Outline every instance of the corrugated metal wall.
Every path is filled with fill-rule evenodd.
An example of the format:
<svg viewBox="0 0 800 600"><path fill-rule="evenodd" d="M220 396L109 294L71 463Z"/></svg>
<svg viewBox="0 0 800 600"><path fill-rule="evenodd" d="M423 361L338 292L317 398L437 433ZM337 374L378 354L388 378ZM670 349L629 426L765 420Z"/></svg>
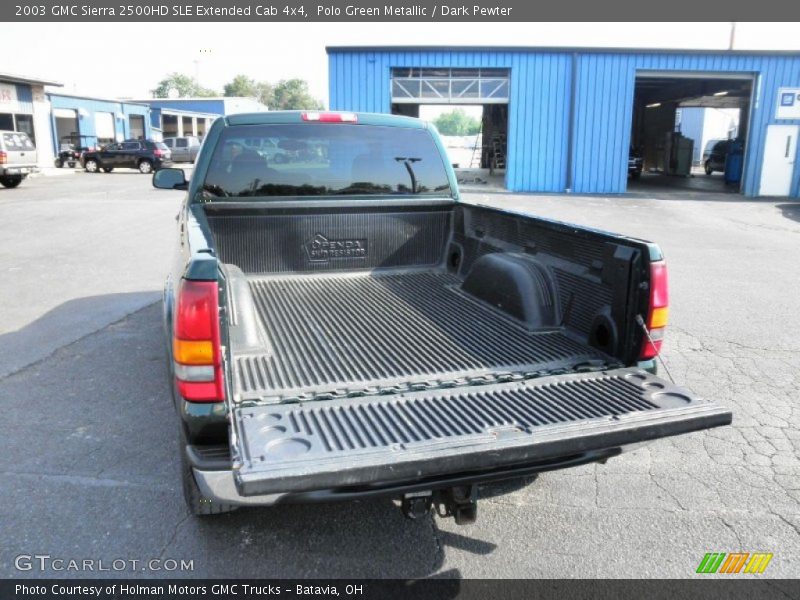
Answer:
<svg viewBox="0 0 800 600"><path fill-rule="evenodd" d="M637 70L694 71L752 74L757 76L746 154L743 193L757 196L767 124L773 123L778 87L800 87L800 56L766 55L565 51L509 50L404 51L373 49L329 49L330 107L335 110L386 112L391 111L390 72L391 67L494 67L511 69L511 92L509 112L507 187L513 191L562 192L572 182L572 191L580 193L623 193L626 188L634 87ZM800 167L796 167L792 191L794 197L800 196ZM575 70L574 111L570 128L570 109L573 63ZM572 134L572 155L568 157L570 130ZM800 124L800 121L780 121L787 124Z"/></svg>
<svg viewBox="0 0 800 600"><path fill-rule="evenodd" d="M71 109L84 112L79 118L79 128L82 135L96 136L96 112L113 113L116 133L124 138L130 138L130 124L129 119L131 114L144 116L145 126L145 137L151 137L152 130L149 115L150 110L148 106L130 103L77 97L54 94L49 94L52 108L60 108ZM54 116L52 122L53 138L57 136ZM53 144L56 151L58 150L58 140L53 139Z"/></svg>
<svg viewBox="0 0 800 600"><path fill-rule="evenodd" d="M17 102L18 108L17 112L28 114L33 114L33 100L32 89L30 85L20 84L16 84Z"/></svg>

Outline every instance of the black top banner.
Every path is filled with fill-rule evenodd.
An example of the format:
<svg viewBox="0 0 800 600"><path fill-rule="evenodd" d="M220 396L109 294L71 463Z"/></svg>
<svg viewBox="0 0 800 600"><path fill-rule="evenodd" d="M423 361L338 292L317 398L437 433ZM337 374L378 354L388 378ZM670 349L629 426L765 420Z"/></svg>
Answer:
<svg viewBox="0 0 800 600"><path fill-rule="evenodd" d="M800 3L783 0L719 0L699 3L694 0L675 0L659 3L644 3L640 0L477 0L443 2L434 0L205 0L137 0L135 4L127 0L13 0L0 3L0 20L14 22L62 22L79 21L154 22L159 21L228 22L401 22L406 21L465 22L628 21L638 20L745 21L787 21L800 20Z"/></svg>

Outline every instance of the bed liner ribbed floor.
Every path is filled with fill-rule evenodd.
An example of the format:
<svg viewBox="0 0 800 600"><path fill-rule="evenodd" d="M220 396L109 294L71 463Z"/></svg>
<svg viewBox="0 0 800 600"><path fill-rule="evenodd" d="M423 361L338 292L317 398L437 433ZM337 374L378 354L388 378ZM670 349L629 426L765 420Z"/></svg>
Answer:
<svg viewBox="0 0 800 600"><path fill-rule="evenodd" d="M606 361L609 357L569 336L563 329L530 331L523 323L460 291L458 278L441 270L417 270L281 276L249 276L248 280L267 341L274 346L271 353L236 354L236 392L240 399L300 399L327 393L375 393L397 385L446 381L498 372L526 372L567 368L590 361Z"/></svg>

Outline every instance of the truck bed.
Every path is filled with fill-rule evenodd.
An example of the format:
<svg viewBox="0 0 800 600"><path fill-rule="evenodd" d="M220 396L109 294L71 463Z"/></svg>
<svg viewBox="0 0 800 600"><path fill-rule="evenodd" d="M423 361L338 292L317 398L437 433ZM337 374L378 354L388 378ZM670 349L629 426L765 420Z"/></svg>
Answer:
<svg viewBox="0 0 800 600"><path fill-rule="evenodd" d="M495 208L460 202L443 151L418 120L361 114L341 122L316 123L291 112L265 116L239 115L215 121L218 151L209 159L204 149L191 182L189 211L178 224L182 237L175 278L217 283L217 297L207 295L183 308L187 321L217 304L220 319L212 322L213 399L225 398L225 406L181 406L187 429L207 418L185 451L201 496L226 505L386 495L400 496L415 514L438 499L469 516L477 483L605 459L632 444L731 423L731 412L655 376L650 351L656 345L641 328L659 311L662 325L667 291L660 249L645 241ZM318 148L313 164L270 165L251 148L225 159L227 139L249 147L247 140L277 138L294 147ZM198 394L208 395L208 364L193 370L181 365L180 372L199 379ZM227 449L215 445L224 427ZM658 340L664 329L651 324Z"/></svg>
<svg viewBox="0 0 800 600"><path fill-rule="evenodd" d="M305 399L322 395L354 395L364 393L384 393L450 383L500 374L569 369L589 361L614 362L610 357L580 341L560 327L532 331L525 324L461 290L459 278L443 269L403 269L380 272L355 272L269 276L247 275L247 279L264 338L274 346L249 353L236 352L236 389L240 399Z"/></svg>

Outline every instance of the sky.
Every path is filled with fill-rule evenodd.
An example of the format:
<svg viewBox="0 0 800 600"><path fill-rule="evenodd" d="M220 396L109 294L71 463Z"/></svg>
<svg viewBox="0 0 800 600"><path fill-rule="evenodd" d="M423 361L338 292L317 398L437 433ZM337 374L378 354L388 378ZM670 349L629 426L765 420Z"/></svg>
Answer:
<svg viewBox="0 0 800 600"><path fill-rule="evenodd" d="M419 23L185 23L176 28L176 23L69 23L67 34L63 23L0 23L0 36L6 48L25 48L24 52L5 55L0 71L61 81L65 92L110 97L145 98L165 75L174 71L195 75L203 86L219 90L239 72L258 80L274 81L296 77L306 79L314 96L327 103L327 66L325 45L370 45L571 46L716 49L728 49L731 23L460 23ZM736 23L735 49L740 50L800 50L798 23ZM133 51L127 52L115 47L118 42ZM76 52L68 50L71 43L76 44ZM137 49L141 43L148 48L142 52ZM86 48L97 49L88 55Z"/></svg>

